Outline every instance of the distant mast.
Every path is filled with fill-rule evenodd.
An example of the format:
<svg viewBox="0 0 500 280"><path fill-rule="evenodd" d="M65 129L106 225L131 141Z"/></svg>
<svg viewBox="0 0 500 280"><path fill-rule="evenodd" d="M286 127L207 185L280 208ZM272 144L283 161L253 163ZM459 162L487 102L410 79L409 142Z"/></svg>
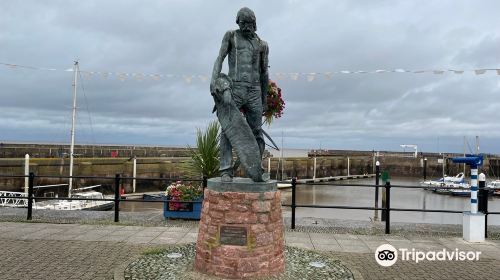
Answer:
<svg viewBox="0 0 500 280"><path fill-rule="evenodd" d="M70 156L69 177L70 175L69 182L68 197L71 197L72 190L73 184L73 180L72 176L73 176L74 153L75 128L76 116L76 108L77 86L77 80L79 69L78 65L78 61L75 61L73 70L74 74L73 85L73 97L72 118L71 135L70 152Z"/></svg>

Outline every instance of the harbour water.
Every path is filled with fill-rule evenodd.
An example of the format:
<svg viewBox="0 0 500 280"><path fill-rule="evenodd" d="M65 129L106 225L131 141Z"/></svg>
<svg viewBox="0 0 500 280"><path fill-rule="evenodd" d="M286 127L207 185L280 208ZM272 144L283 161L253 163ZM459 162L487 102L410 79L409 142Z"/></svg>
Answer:
<svg viewBox="0 0 500 280"><path fill-rule="evenodd" d="M297 190L297 204L335 205L369 207L374 207L374 188L347 186L313 185L298 185ZM398 208L431 209L439 209L463 211L470 211L470 198L439 194L423 189L391 188L391 207ZM445 213L405 212L391 211L391 222L450 224L462 224L462 214ZM296 217L309 217L371 221L374 217L374 210L366 210L324 209L314 208L297 208ZM123 202L120 206L121 210L134 212L149 211L162 211L163 203L139 202ZM394 185L418 185L421 180L420 178L392 178L390 182ZM337 182L337 184L374 184L374 178ZM489 201L489 211L500 211L500 197L492 197ZM282 194L282 204L291 204L291 189L283 189ZM500 225L500 215L488 215L488 225ZM282 209L286 216L290 216L290 210L287 206ZM382 187L379 191L379 208L381 205ZM381 217L380 210L377 217Z"/></svg>

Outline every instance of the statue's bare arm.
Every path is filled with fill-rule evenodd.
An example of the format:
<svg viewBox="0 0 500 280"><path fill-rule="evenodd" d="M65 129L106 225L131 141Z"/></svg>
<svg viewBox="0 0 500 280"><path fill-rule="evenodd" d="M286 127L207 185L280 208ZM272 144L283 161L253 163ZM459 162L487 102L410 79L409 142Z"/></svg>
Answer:
<svg viewBox="0 0 500 280"><path fill-rule="evenodd" d="M214 64L211 81L210 89L213 94L214 90L214 85L215 81L218 77L222 69L222 67L225 57L228 55L230 47L231 31L227 31L223 38L219 54Z"/></svg>
<svg viewBox="0 0 500 280"><path fill-rule="evenodd" d="M262 44L261 65L261 73L260 77L262 94L262 99L263 111L267 110L267 93L269 76L268 69L268 65L269 61L268 57L269 53L269 48L266 42L262 40Z"/></svg>

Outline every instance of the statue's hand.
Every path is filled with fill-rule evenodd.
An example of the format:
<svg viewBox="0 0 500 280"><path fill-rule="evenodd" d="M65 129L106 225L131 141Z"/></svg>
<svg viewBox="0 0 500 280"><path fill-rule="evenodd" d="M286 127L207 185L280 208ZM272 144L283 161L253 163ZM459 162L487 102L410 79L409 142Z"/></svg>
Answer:
<svg viewBox="0 0 500 280"><path fill-rule="evenodd" d="M231 103L231 100L232 98L230 90L225 90L223 94L223 103L227 105Z"/></svg>

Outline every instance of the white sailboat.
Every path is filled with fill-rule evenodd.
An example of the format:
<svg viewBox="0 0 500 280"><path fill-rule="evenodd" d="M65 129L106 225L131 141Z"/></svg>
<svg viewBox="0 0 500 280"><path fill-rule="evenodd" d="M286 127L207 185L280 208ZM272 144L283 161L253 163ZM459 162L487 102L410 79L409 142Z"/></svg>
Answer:
<svg viewBox="0 0 500 280"><path fill-rule="evenodd" d="M73 96L72 119L71 133L69 174L68 193L68 197L73 198L101 199L106 198L110 199L114 197L110 196L105 196L100 192L91 189L100 187L100 185L85 187L77 189L73 189L73 181L74 151L75 134L77 90L77 85L79 70L78 61L75 61L73 70L74 74L73 85ZM35 202L33 208L38 209L69 210L108 210L113 208L115 202L109 201L79 200L49 200L47 201Z"/></svg>

